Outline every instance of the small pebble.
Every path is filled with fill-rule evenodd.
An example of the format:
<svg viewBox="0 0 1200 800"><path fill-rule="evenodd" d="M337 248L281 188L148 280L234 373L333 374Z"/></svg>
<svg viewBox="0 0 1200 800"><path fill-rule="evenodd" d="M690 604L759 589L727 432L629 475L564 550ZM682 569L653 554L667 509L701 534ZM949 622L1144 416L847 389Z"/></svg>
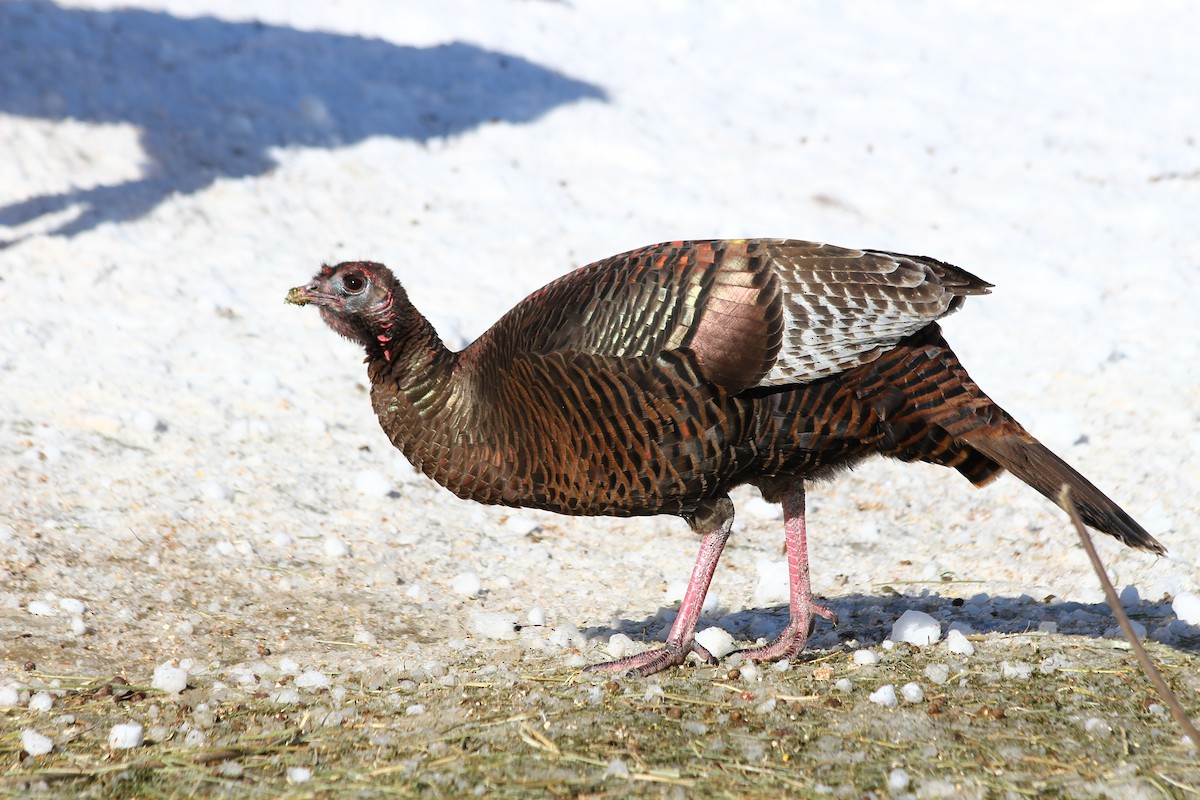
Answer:
<svg viewBox="0 0 1200 800"><path fill-rule="evenodd" d="M21 738L21 743L22 749L31 756L40 756L50 753L53 748L53 740L49 737L31 728L22 731Z"/></svg>
<svg viewBox="0 0 1200 800"><path fill-rule="evenodd" d="M924 701L925 695L921 686L915 682L908 682L901 689L901 695L908 703L920 703Z"/></svg>
<svg viewBox="0 0 1200 800"><path fill-rule="evenodd" d="M894 685L889 684L881 687L867 697L870 702L886 707L897 707L898 701Z"/></svg>
<svg viewBox="0 0 1200 800"><path fill-rule="evenodd" d="M841 678L834 683L833 686L834 690L843 693L847 693L853 690L853 683L847 678Z"/></svg>
<svg viewBox="0 0 1200 800"><path fill-rule="evenodd" d="M113 749L131 749L143 744L143 726L138 723L123 723L112 726L108 735L108 746Z"/></svg>
<svg viewBox="0 0 1200 800"><path fill-rule="evenodd" d="M424 714L427 708L422 704L413 704L406 707L405 714L410 716Z"/></svg>

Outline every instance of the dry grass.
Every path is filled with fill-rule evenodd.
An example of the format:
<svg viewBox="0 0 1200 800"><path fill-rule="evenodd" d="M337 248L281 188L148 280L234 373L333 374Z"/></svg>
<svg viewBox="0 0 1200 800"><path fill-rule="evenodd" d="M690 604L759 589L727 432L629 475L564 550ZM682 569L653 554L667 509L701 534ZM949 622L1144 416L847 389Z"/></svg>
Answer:
<svg viewBox="0 0 1200 800"><path fill-rule="evenodd" d="M10 708L2 719L0 796L113 797L513 797L727 797L888 796L888 773L899 766L910 774L911 790L924 797L1091 797L1118 790L1121 796L1200 798L1200 762L1169 717L1152 706L1157 700L1129 651L1112 642L1041 634L976 636L977 653L944 684L935 686L924 674L925 666L946 659L933 648L895 647L876 666L856 667L846 653L830 653L750 681L728 668L688 667L661 676L662 697L647 697L647 680L599 678L552 666L522 674L465 662L454 667L457 680L373 689L344 680L347 696L339 703L324 693L303 693L300 705L278 705L267 698L201 684L177 697L85 676L58 676L62 692L49 716ZM1152 654L1189 713L1200 711L1200 671L1194 654L1154 645ZM106 746L110 725L133 720L171 734L132 750L115 752ZM910 681L924 685L926 702L885 709L866 700L878 685ZM22 755L19 734L28 726L54 736L56 748L44 757ZM185 748L181 726L196 723L197 700L209 700L205 748ZM1026 679L1001 677L1003 660L1032 663L1033 673ZM1045 675L1036 668L1043 658L1059 653L1073 665ZM290 785L287 770L297 766L312 768L312 780ZM832 684L846 676L855 689L838 693ZM73 725L52 721L64 713L75 716ZM424 713L405 713L418 702ZM30 674L45 682L57 676Z"/></svg>

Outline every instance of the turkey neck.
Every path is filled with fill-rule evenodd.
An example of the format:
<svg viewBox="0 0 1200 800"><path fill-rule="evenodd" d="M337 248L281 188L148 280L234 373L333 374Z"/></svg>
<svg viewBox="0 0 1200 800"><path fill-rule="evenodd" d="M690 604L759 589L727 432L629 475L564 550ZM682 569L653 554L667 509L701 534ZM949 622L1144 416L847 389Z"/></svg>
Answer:
<svg viewBox="0 0 1200 800"><path fill-rule="evenodd" d="M368 364L372 401L379 423L392 442L418 470L459 496L487 502L513 502L508 479L495 432L475 390L478 380L469 349L460 354L449 351L428 321L402 297L396 297L396 313L390 326L384 326L376 348L369 349Z"/></svg>
<svg viewBox="0 0 1200 800"><path fill-rule="evenodd" d="M385 389L387 394L400 393L418 416L427 419L440 407L439 398L449 394L449 385L458 375L458 355L448 350L431 324L411 303L403 293L397 293L392 302L392 308L381 320L375 340L367 348L368 375L373 387L372 394Z"/></svg>

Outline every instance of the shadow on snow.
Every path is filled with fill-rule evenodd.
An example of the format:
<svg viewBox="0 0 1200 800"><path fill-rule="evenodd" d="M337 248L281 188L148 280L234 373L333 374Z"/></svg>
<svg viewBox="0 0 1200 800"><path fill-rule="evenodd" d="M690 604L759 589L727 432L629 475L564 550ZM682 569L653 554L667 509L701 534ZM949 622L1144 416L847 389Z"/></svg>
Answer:
<svg viewBox="0 0 1200 800"><path fill-rule="evenodd" d="M605 100L603 90L514 56L463 43L413 48L364 37L298 30L259 23L226 22L212 17L185 19L163 13L129 9L105 12L61 8L47 1L0 2L0 113L40 119L132 124L138 128L146 159L140 178L117 184L36 196L0 208L0 226L18 226L76 207L79 214L51 232L70 236L105 222L137 219L173 193L194 194L223 177L255 177L275 167L270 148L292 146L333 148L374 136L388 136L422 142L463 132L490 121L530 122L558 105L584 99Z"/></svg>

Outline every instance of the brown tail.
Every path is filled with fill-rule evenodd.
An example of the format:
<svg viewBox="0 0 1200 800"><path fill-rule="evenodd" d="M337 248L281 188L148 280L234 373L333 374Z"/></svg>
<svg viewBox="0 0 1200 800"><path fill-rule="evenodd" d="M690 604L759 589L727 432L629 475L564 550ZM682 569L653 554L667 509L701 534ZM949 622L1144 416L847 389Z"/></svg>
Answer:
<svg viewBox="0 0 1200 800"><path fill-rule="evenodd" d="M1057 504L1063 485L1067 484L1082 518L1092 528L1116 537L1128 546L1164 553L1163 546L1094 485L1029 434L974 383L933 324L908 339L870 369L871 382L860 389L861 396L873 403L883 420L881 452L906 460L920 460L953 467L977 485L985 485L1004 468Z"/></svg>
<svg viewBox="0 0 1200 800"><path fill-rule="evenodd" d="M1013 422L1000 428L980 428L961 439L970 447L986 456L1057 504L1064 484L1070 486L1072 499L1085 523L1099 531L1110 534L1130 546L1162 554L1166 549L1127 513L1098 489L1092 483Z"/></svg>

